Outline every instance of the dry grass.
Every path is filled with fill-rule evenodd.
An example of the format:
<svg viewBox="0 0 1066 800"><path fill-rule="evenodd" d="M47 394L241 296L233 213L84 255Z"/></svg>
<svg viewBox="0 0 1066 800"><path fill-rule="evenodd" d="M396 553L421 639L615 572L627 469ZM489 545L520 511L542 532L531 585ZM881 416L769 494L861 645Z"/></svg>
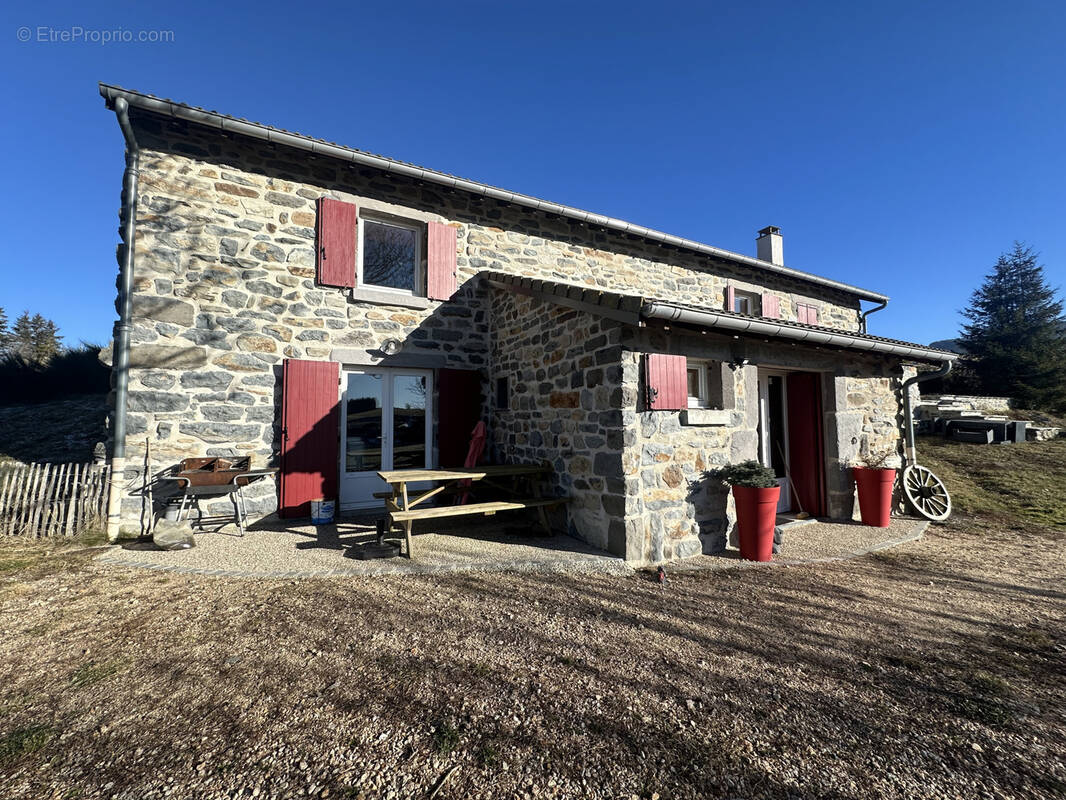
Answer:
<svg viewBox="0 0 1066 800"><path fill-rule="evenodd" d="M732 572L671 574L666 590L640 577L480 574L296 581L234 581L102 568L83 555L57 553L45 546L0 545L0 559L12 566L0 575L0 797L225 798L259 790L261 796L424 797L447 775L437 797L786 798L1055 797L1066 791L1063 672L1066 562L1062 535L978 491L958 493L961 516L917 542L848 563Z"/></svg>
<svg viewBox="0 0 1066 800"><path fill-rule="evenodd" d="M956 506L965 513L992 516L1008 528L1026 520L1066 530L1066 437L1046 442L992 446L948 441L936 436L919 439L919 461L932 469L947 485Z"/></svg>

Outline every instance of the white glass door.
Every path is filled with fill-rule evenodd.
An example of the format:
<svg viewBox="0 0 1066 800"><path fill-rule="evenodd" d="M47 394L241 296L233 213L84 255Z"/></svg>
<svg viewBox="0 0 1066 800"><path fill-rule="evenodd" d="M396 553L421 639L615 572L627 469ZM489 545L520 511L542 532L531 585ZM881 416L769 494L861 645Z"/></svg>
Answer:
<svg viewBox="0 0 1066 800"><path fill-rule="evenodd" d="M790 486L788 478L788 444L786 404L787 400L785 373L759 372L759 400L760 420L759 424L760 460L764 465L773 469L781 490L777 512L788 512L792 506Z"/></svg>
<svg viewBox="0 0 1066 800"><path fill-rule="evenodd" d="M341 474L340 503L343 510L381 507L382 501L373 497L374 492L386 491L387 487L376 473L382 470L432 467L431 431L432 427L432 373L428 371L368 369L346 371L342 401L341 438Z"/></svg>

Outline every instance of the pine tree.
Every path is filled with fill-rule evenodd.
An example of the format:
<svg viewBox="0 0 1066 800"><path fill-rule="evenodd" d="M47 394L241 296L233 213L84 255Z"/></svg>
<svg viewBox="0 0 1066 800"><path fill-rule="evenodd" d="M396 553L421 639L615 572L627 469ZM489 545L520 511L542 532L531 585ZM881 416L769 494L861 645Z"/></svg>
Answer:
<svg viewBox="0 0 1066 800"><path fill-rule="evenodd" d="M54 322L37 313L31 317L25 310L16 320L7 338L7 352L18 356L31 363L45 364L60 351L61 338Z"/></svg>
<svg viewBox="0 0 1066 800"><path fill-rule="evenodd" d="M0 307L0 356L5 355L8 351L8 347L11 334L9 328L8 318L3 307Z"/></svg>
<svg viewBox="0 0 1066 800"><path fill-rule="evenodd" d="M32 343L32 360L43 365L52 359L59 351L61 337L58 334L58 329L54 322L37 313L31 320L31 326L33 334Z"/></svg>
<svg viewBox="0 0 1066 800"><path fill-rule="evenodd" d="M24 311L17 318L11 330L9 345L9 350L12 354L17 355L27 360L31 359L33 348L33 334L32 321L28 311Z"/></svg>
<svg viewBox="0 0 1066 800"><path fill-rule="evenodd" d="M962 312L969 322L963 325L961 343L974 360L975 371L983 389L987 393L1014 397L1026 408L1060 409L1066 406L1066 321L1062 319L1063 303L1046 281L1042 265L1038 264L1038 254L1022 243L1015 242L1013 249L1001 255L981 286L972 295L969 307Z"/></svg>

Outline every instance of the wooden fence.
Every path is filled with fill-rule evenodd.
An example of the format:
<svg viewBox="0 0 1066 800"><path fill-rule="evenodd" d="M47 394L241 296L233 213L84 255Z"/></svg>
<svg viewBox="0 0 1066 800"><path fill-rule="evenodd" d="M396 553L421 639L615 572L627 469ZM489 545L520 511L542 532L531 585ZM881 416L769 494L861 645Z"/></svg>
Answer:
<svg viewBox="0 0 1066 800"><path fill-rule="evenodd" d="M72 536L101 527L106 519L110 470L108 465L78 464L2 463L0 467L0 535L21 535L37 537Z"/></svg>

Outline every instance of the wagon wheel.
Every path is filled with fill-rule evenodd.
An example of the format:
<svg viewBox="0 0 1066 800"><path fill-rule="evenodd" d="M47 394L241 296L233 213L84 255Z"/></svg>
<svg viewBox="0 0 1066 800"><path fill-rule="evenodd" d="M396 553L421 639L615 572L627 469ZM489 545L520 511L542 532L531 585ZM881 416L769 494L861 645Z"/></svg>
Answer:
<svg viewBox="0 0 1066 800"><path fill-rule="evenodd" d="M920 515L932 521L945 521L950 515L952 510L950 497L942 481L926 467L919 465L910 465L904 469L901 483L904 494L912 508Z"/></svg>

